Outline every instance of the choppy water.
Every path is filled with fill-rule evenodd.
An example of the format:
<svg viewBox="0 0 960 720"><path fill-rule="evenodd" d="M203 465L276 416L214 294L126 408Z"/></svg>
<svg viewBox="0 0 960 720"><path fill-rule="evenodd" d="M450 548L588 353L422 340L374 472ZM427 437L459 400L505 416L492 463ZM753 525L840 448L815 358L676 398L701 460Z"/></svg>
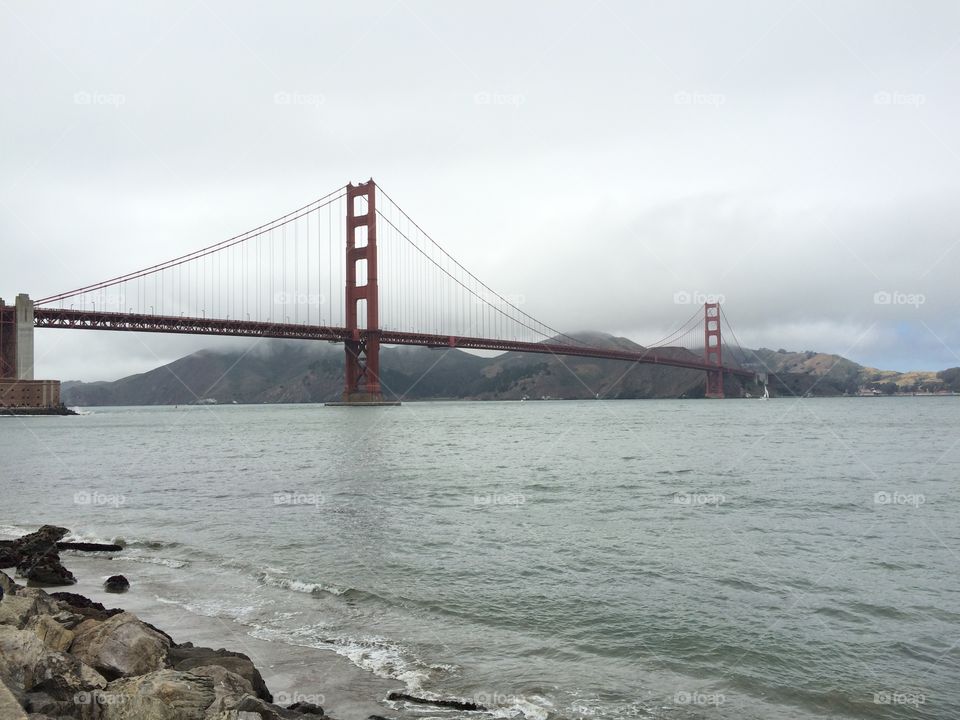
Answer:
<svg viewBox="0 0 960 720"><path fill-rule="evenodd" d="M123 537L130 547L115 564L136 583L153 583L163 601L198 613L239 619L258 637L329 649L418 693L475 700L501 717L556 718L946 718L960 715L960 498L960 403L955 397L821 400L468 403L424 403L380 410L291 406L97 409L85 417L0 419L1 530L11 534L44 522L63 524L87 539Z"/></svg>

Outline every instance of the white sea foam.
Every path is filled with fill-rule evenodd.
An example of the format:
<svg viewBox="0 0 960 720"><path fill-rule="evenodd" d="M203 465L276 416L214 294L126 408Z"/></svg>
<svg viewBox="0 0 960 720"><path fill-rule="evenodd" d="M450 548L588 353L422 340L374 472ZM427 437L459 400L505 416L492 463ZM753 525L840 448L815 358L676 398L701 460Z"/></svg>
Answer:
<svg viewBox="0 0 960 720"><path fill-rule="evenodd" d="M403 682L409 690L422 691L423 682L429 678L429 669L408 649L379 637L357 639L341 639L325 644L338 654L347 658L357 666L382 678L393 679Z"/></svg>
<svg viewBox="0 0 960 720"><path fill-rule="evenodd" d="M148 564L160 565L175 569L186 567L191 563L189 561L169 558L145 556L123 555L118 555L112 559L118 561L124 561Z"/></svg>
<svg viewBox="0 0 960 720"><path fill-rule="evenodd" d="M0 535L11 538L18 538L33 531L14 525L0 525Z"/></svg>
<svg viewBox="0 0 960 720"><path fill-rule="evenodd" d="M290 590L303 593L315 595L323 592L339 596L344 594L348 591L347 589L321 583L304 581L294 578L277 577L269 572L259 572L257 577L262 583L273 587Z"/></svg>

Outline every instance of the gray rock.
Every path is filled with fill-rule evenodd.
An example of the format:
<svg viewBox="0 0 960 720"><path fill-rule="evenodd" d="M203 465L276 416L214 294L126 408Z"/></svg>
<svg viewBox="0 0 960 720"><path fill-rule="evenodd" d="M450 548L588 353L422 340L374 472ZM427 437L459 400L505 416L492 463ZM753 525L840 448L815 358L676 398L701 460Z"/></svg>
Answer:
<svg viewBox="0 0 960 720"><path fill-rule="evenodd" d="M196 675L210 678L213 682L215 697L214 701L207 711L208 715L234 710L247 698L255 697L252 687L247 680L219 665L206 665L190 669L190 673Z"/></svg>
<svg viewBox="0 0 960 720"><path fill-rule="evenodd" d="M0 680L0 718L7 720L25 720L27 716L17 699L8 687Z"/></svg>
<svg viewBox="0 0 960 720"><path fill-rule="evenodd" d="M105 687L106 679L72 655L50 650L35 633L28 630L19 630L9 626L0 626L0 675L14 693L23 693L43 691L60 700L70 699L73 693Z"/></svg>
<svg viewBox="0 0 960 720"><path fill-rule="evenodd" d="M130 613L123 612L104 621L86 620L74 629L75 637L69 653L97 670L110 680L149 673L164 668L170 643L167 638L150 628Z"/></svg>
<svg viewBox="0 0 960 720"><path fill-rule="evenodd" d="M257 697L269 703L273 703L273 696L269 691L260 673L248 656L239 653L202 647L194 647L176 646L170 648L168 656L171 665L175 670L188 671L204 666L217 665L244 678L248 683Z"/></svg>
<svg viewBox="0 0 960 720"><path fill-rule="evenodd" d="M165 669L138 676L119 679L109 683L105 690L97 692L101 720L205 720L207 708L214 702L215 696L212 678Z"/></svg>
<svg viewBox="0 0 960 720"><path fill-rule="evenodd" d="M32 619L27 627L34 632L48 649L60 652L66 652L73 642L75 634L70 630L66 628L49 615L38 615Z"/></svg>
<svg viewBox="0 0 960 720"><path fill-rule="evenodd" d="M0 589L2 589L4 595L8 596L12 596L16 594L17 590L20 586L4 572L0 571Z"/></svg>
<svg viewBox="0 0 960 720"><path fill-rule="evenodd" d="M5 597L0 604L0 625L7 625L22 629L34 618L42 614L56 612L58 608L54 601L43 591L35 588L29 588L17 587L16 593Z"/></svg>

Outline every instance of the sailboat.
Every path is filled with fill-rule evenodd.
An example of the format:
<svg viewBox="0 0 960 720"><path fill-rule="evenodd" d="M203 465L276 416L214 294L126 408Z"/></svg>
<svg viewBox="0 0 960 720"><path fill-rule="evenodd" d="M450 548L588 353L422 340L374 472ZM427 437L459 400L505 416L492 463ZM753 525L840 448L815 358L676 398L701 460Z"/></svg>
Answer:
<svg viewBox="0 0 960 720"><path fill-rule="evenodd" d="M764 391L763 394L760 399L767 400L770 398L768 387L765 383L764 387Z"/></svg>

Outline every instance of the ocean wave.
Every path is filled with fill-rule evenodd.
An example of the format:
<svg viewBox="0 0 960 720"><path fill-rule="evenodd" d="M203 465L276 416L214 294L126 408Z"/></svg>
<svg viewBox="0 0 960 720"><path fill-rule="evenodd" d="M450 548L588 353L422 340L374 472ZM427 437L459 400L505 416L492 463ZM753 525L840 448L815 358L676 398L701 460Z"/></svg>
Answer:
<svg viewBox="0 0 960 720"><path fill-rule="evenodd" d="M19 538L37 529L36 528L28 529L19 526L11 525L0 525L0 535L12 538Z"/></svg>
<svg viewBox="0 0 960 720"><path fill-rule="evenodd" d="M342 596L350 593L351 589L315 582L305 581L294 578L279 577L266 571L259 571L256 575L257 580L263 584L273 587L314 595L325 593L338 596Z"/></svg>
<svg viewBox="0 0 960 720"><path fill-rule="evenodd" d="M148 556L130 556L118 555L112 558L115 561L124 561L148 564L160 565L175 569L180 569L189 566L190 562L186 560Z"/></svg>
<svg viewBox="0 0 960 720"><path fill-rule="evenodd" d="M430 667L424 663L409 649L380 637L358 638L345 638L322 643L338 654L350 660L353 664L382 678L397 680L404 683L408 690L422 690L423 683L431 678Z"/></svg>

